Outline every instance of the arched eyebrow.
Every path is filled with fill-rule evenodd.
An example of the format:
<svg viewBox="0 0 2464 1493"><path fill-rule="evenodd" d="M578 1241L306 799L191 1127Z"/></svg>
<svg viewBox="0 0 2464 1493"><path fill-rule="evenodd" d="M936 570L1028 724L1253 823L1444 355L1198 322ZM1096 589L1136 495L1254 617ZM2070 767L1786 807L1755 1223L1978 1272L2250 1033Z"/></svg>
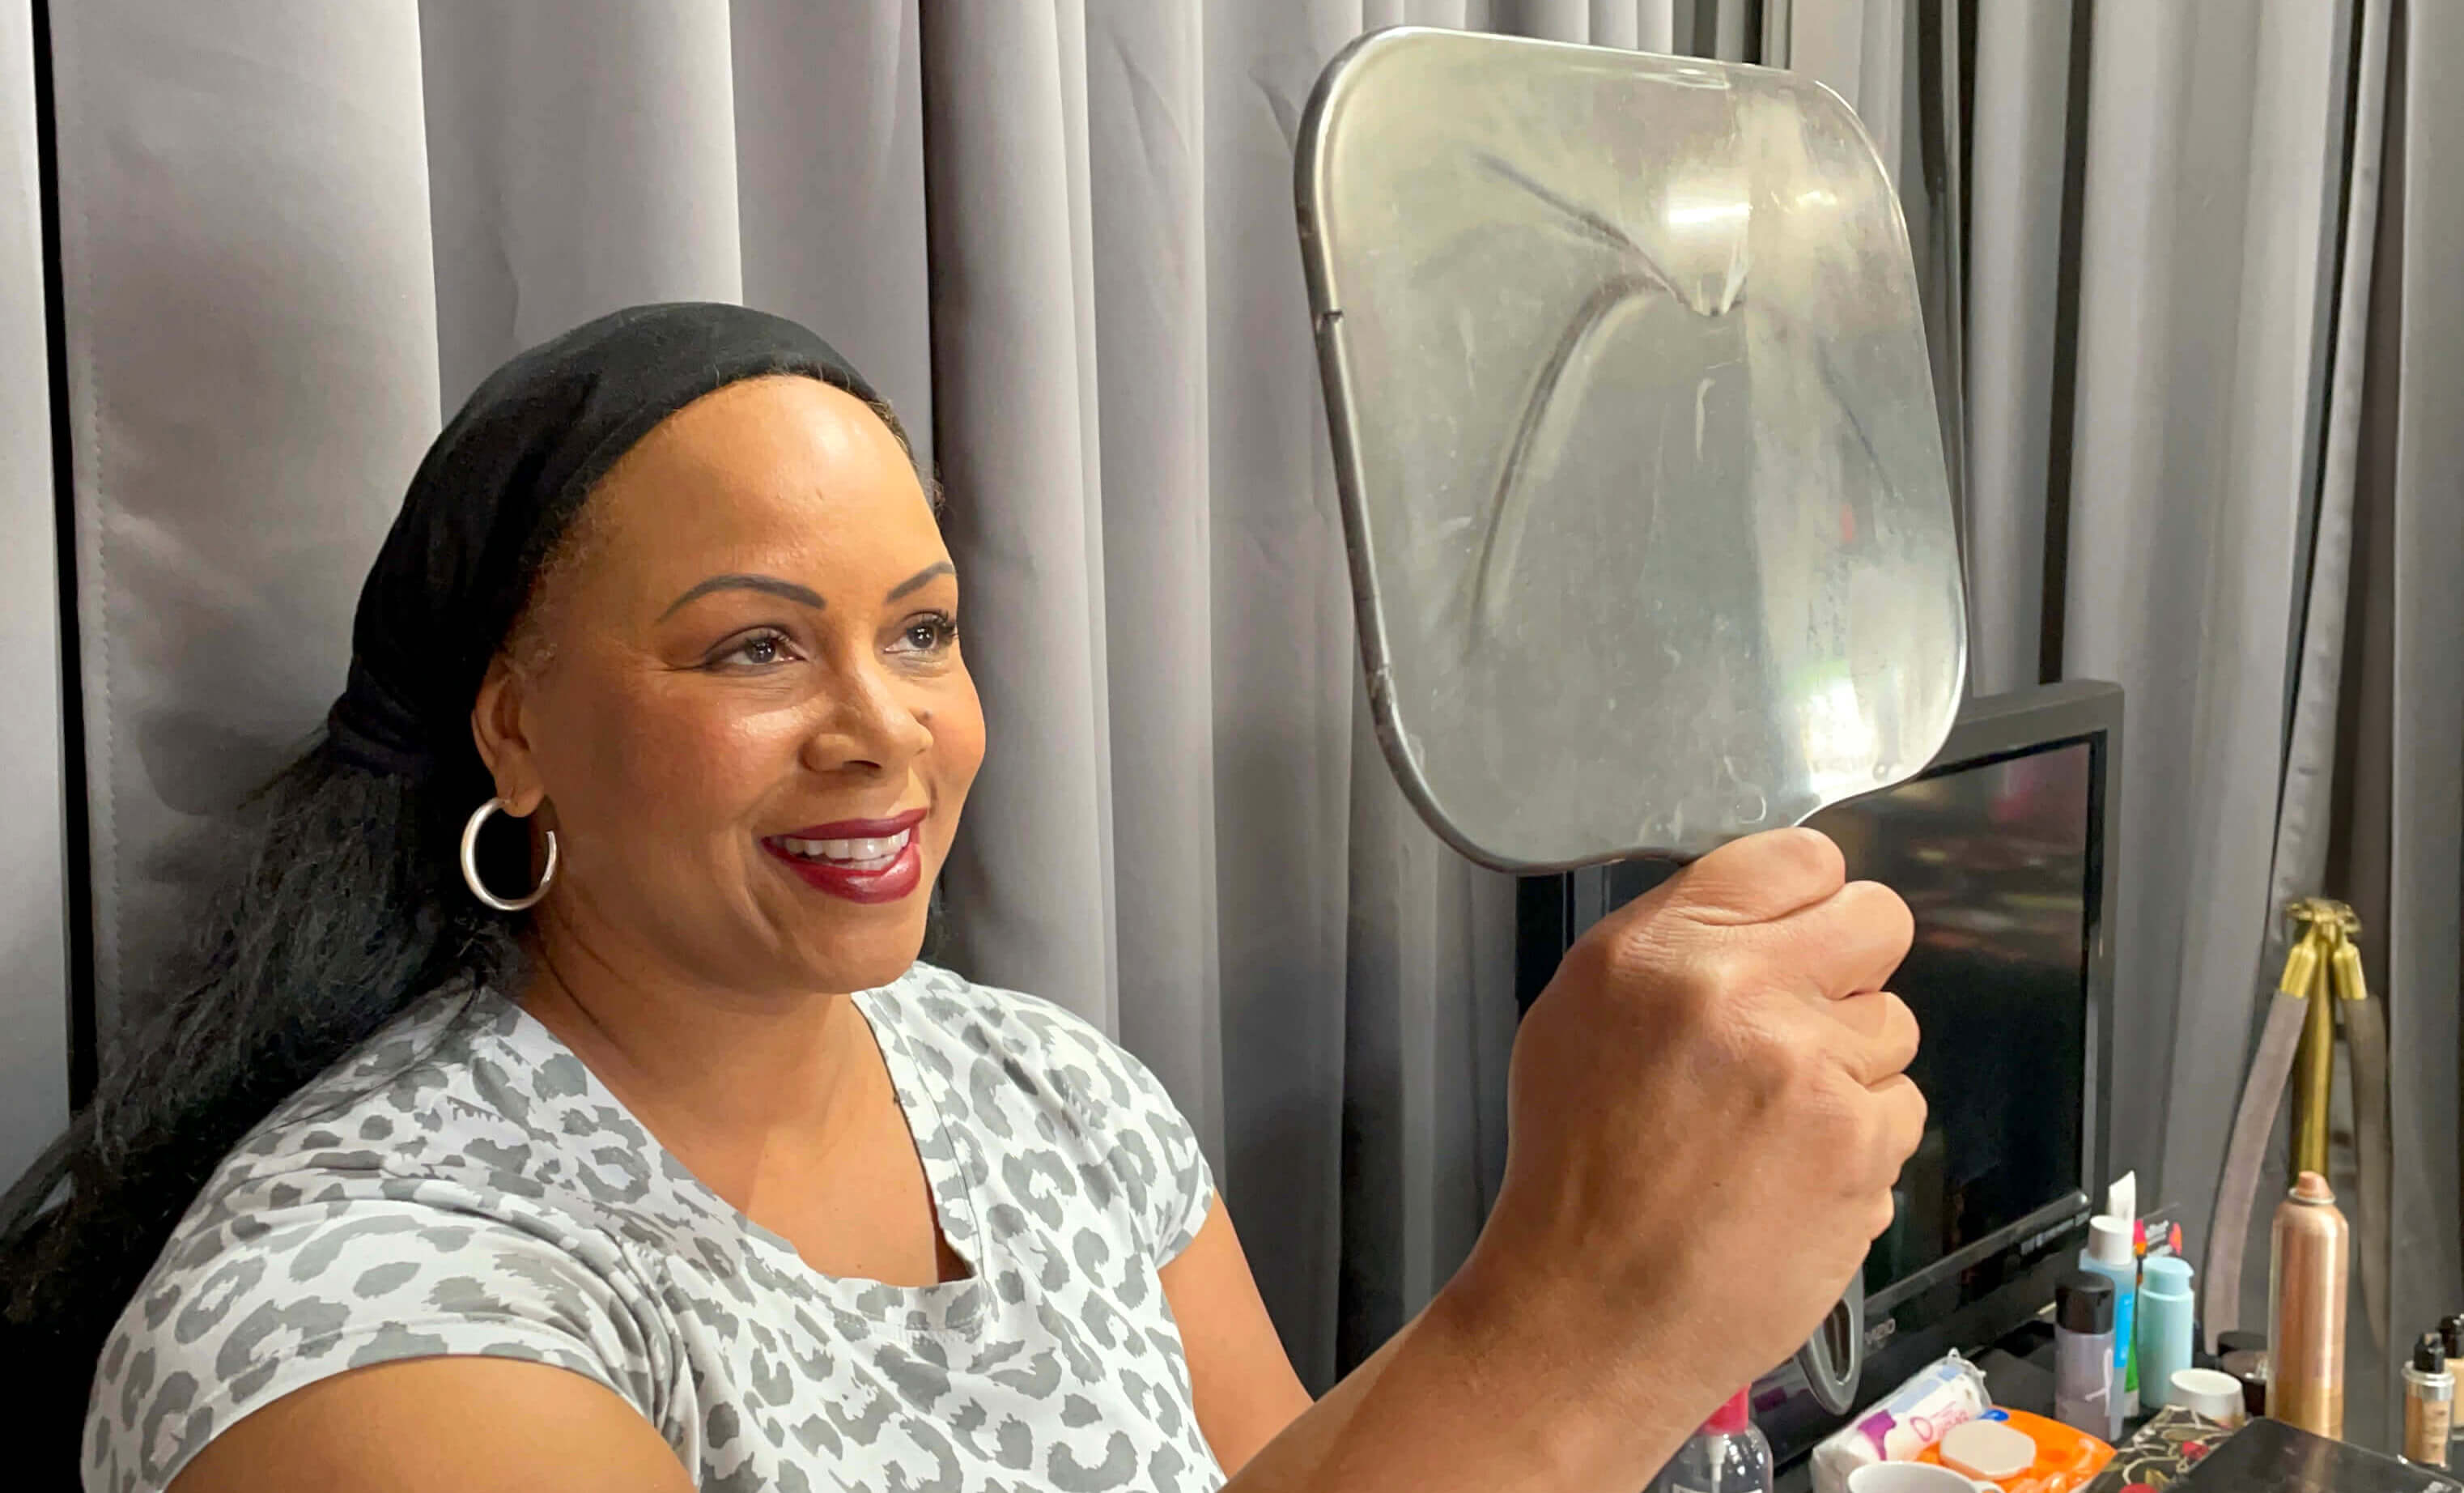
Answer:
<svg viewBox="0 0 2464 1493"><path fill-rule="evenodd" d="M895 601L918 589L938 576L955 574L955 566L946 560L929 567L896 586L888 592L886 600Z"/></svg>
<svg viewBox="0 0 2464 1493"><path fill-rule="evenodd" d="M676 599L661 615L662 622L679 609L707 594L726 590L746 590L773 594L815 610L823 610L826 604L819 594L803 585L771 576L747 573L729 573L712 577L693 587Z"/></svg>

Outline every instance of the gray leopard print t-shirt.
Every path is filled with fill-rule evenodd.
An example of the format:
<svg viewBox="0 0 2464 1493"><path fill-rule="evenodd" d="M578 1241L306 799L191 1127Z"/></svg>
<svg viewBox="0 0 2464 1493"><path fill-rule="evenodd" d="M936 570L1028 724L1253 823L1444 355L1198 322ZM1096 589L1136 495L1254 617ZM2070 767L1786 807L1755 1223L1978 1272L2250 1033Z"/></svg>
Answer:
<svg viewBox="0 0 2464 1493"><path fill-rule="evenodd" d="M607 1386L656 1426L704 1490L1000 1490L1215 1489L1222 1480L1194 1415L1190 1376L1156 1271L1193 1239L1212 1200L1212 1181L1189 1125L1141 1064L1060 1008L919 965L892 986L859 995L915 1140L949 1246L972 1267L968 1279L915 1288L827 1277L693 1179L544 1026L492 991L451 988L427 997L252 1131L204 1189L121 1320L99 1361L87 1425L88 1493L162 1489L211 1437L289 1391L362 1365L438 1354L499 1355L558 1365Z"/></svg>

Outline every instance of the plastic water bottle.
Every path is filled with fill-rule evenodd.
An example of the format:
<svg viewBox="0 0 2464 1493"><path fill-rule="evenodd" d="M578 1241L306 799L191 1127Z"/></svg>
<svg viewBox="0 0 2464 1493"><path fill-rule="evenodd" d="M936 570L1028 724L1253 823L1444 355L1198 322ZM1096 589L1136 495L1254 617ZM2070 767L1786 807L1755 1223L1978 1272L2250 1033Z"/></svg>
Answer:
<svg viewBox="0 0 2464 1493"><path fill-rule="evenodd" d="M1773 1456L1768 1439L1750 1421L1748 1392L1741 1390L1692 1437L1653 1482L1647 1493L1771 1493L1773 1482Z"/></svg>

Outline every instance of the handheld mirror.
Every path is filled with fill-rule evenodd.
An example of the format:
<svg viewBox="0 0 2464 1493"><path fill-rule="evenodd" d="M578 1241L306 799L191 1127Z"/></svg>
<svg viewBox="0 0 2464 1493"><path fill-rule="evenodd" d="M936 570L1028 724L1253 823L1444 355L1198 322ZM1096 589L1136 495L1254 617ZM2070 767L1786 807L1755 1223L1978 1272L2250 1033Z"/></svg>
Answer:
<svg viewBox="0 0 2464 1493"><path fill-rule="evenodd" d="M1962 694L1966 632L1957 544L1913 265L1899 204L1875 150L1846 104L1817 83L1776 70L1442 31L1397 30L1367 36L1329 65L1304 119L1296 164L1300 219L1374 725L1402 790L1438 835L1472 859L1505 871L1551 872L1632 857L1689 858L1917 774L1947 737ZM1844 1412L1862 1354L1858 1298L1798 1357L1825 1408Z"/></svg>

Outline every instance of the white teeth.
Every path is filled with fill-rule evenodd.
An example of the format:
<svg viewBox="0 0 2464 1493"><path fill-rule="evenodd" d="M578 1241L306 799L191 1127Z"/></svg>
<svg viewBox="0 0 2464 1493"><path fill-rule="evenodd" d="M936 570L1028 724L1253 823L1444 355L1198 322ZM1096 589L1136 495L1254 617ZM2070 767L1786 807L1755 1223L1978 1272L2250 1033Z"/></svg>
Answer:
<svg viewBox="0 0 2464 1493"><path fill-rule="evenodd" d="M908 829L887 837L818 840L781 836L779 843L791 854L803 858L824 860L858 871L875 871L887 869L913 840L914 831Z"/></svg>

